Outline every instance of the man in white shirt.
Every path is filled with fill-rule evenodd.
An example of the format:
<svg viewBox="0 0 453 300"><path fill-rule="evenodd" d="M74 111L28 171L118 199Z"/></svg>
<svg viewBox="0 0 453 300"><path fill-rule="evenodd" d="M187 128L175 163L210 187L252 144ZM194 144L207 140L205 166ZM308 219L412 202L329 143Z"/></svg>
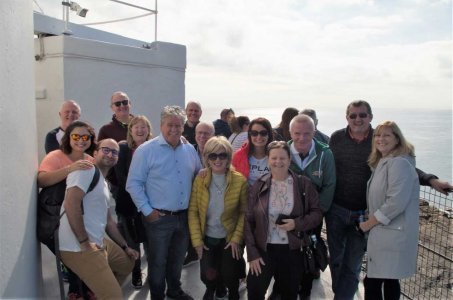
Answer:
<svg viewBox="0 0 453 300"><path fill-rule="evenodd" d="M112 139L106 139L99 142L94 153L95 165L100 169L100 177L98 182L91 192L86 193L92 181L96 169L80 170L72 172L68 175L66 193L62 208L63 215L60 222L59 233L59 243L62 261L78 275L82 281L86 283L95 294L98 300L103 299L123 299L121 284L131 272L135 261L138 257L138 252L129 247L117 228L117 224L113 219L109 209L109 190L105 177L110 169L117 163L119 147L116 141ZM105 233L111 238L107 240Z"/></svg>

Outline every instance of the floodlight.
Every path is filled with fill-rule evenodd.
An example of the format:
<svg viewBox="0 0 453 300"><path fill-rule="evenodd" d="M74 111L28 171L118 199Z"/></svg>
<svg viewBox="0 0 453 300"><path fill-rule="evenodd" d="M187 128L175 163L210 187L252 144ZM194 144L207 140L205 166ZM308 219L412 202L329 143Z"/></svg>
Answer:
<svg viewBox="0 0 453 300"><path fill-rule="evenodd" d="M82 8L78 3L71 1L64 1L63 0L62 5L67 6L71 9L69 10L75 11L77 15L78 15L81 17L86 17L88 10L87 8Z"/></svg>

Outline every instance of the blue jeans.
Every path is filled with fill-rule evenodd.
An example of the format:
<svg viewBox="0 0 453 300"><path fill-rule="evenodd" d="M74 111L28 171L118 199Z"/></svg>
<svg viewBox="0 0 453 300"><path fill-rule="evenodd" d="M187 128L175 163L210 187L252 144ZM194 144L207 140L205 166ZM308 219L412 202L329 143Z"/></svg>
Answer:
<svg viewBox="0 0 453 300"><path fill-rule="evenodd" d="M189 240L189 236L187 212L176 215L171 215L161 216L155 221L149 222L144 219L144 223L148 245L149 254L148 261L148 282L150 287L151 299L164 300L166 285L168 286L167 293L174 294L178 293L181 289L181 283L180 279L184 260Z"/></svg>
<svg viewBox="0 0 453 300"><path fill-rule="evenodd" d="M335 294L335 299L342 300L353 299L358 287L360 271L363 257L366 250L367 241L364 235L358 232L355 225L359 215L357 212L349 210L335 204L333 204L326 216L327 238L330 256L330 267L332 279L332 289Z"/></svg>

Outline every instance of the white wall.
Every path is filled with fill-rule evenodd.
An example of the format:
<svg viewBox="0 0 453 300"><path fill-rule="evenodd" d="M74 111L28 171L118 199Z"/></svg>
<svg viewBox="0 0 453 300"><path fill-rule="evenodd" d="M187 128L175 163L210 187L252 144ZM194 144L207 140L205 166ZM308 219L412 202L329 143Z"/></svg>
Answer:
<svg viewBox="0 0 453 300"><path fill-rule="evenodd" d="M124 38L124 44L118 44L123 38L102 32L85 30L73 30L74 34L78 32L85 37L97 36L102 41L72 36L52 36L35 39L35 56L39 57L35 63L37 134L39 161L44 157L44 142L46 133L60 124L58 112L64 99L75 99L82 107L82 119L92 124L98 133L99 128L111 120L110 96L115 91L122 90L128 94L132 102L131 112L135 115L142 114L148 117L152 123L154 136L159 133L160 112L165 105L173 104L184 106L185 90L184 82L186 63L186 50L185 46L161 42L151 43L151 50L132 45L130 39ZM42 293L44 298L58 298L58 282L54 257L46 248L42 246L42 274L44 285ZM35 31L45 31L47 26L53 28L60 23L36 24L36 13L35 15ZM146 42L132 41L138 46Z"/></svg>
<svg viewBox="0 0 453 300"><path fill-rule="evenodd" d="M38 135L38 146L40 160L44 154L44 139L47 132L59 125L58 111L63 99L74 99L82 106L82 120L86 120L94 126L97 132L101 126L111 120L110 96L115 91L122 90L128 94L132 102L132 111L133 115L142 114L148 117L152 123L154 135L159 134L160 112L164 106L172 104L184 106L185 90L184 82L186 63L186 50L185 46L161 42L153 43L151 49L128 46L79 38L71 36L51 36L41 40L35 39L35 55L44 55L42 60L36 61L36 91L46 90L47 97L43 99L37 99Z"/></svg>
<svg viewBox="0 0 453 300"><path fill-rule="evenodd" d="M36 238L36 174L38 162L36 128L36 117L34 94L32 0L1 0L0 5L0 27L2 31L0 39L0 88L1 92L0 109L0 138L1 142L0 151L0 298L28 298L40 298L42 284L38 245Z"/></svg>

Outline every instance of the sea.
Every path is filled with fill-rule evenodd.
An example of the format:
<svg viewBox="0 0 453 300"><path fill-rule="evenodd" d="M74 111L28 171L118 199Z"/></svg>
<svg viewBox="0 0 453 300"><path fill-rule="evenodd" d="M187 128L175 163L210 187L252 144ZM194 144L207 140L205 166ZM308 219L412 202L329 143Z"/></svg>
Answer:
<svg viewBox="0 0 453 300"><path fill-rule="evenodd" d="M440 110L418 109L413 108L405 109L383 108L377 108L373 110L373 117L372 126L375 127L380 123L386 120L391 120L396 122L401 129L406 139L414 145L415 149L417 167L426 172L437 175L441 179L452 182L453 173L452 164L452 110ZM316 109L318 120L318 130L330 136L333 132L346 126L345 109L331 108ZM232 107L236 116L248 116L251 120L257 117L266 117L270 122L274 128L278 125L285 107L251 108L252 107L238 108ZM202 121L212 121L218 119L223 108L203 107Z"/></svg>

